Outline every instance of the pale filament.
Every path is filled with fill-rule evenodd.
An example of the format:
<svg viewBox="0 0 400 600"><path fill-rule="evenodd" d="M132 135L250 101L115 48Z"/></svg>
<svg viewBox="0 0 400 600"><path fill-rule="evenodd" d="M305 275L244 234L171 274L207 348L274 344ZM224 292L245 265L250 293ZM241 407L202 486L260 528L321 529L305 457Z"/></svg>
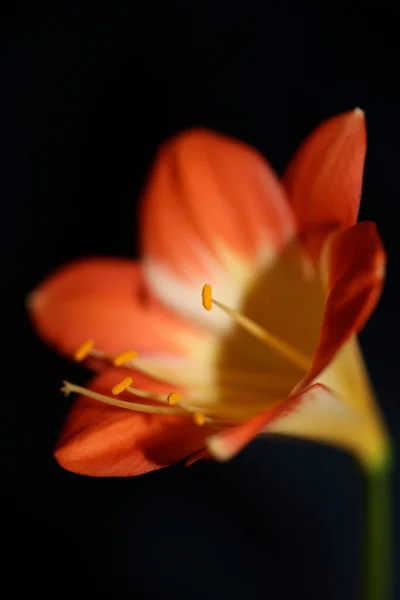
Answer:
<svg viewBox="0 0 400 600"><path fill-rule="evenodd" d="M71 393L78 393L88 397L110 405L134 411L149 413L155 413L169 415L179 415L181 416L185 414L184 410L180 408L175 408L168 406L160 406L144 405L137 403L129 402L110 397L93 391L87 388L76 385L67 381L64 381L61 390L67 397Z"/></svg>
<svg viewBox="0 0 400 600"><path fill-rule="evenodd" d="M179 393L179 399L175 402L170 402L169 398L171 395L154 394L129 386L124 389L133 395L141 397L155 400L162 403L180 407L188 412L194 413L206 410L207 414L212 415L216 419L221 420L219 419L227 420L220 414L218 403L210 401L216 400L215 390L211 397L204 397L204 395L194 396L193 395L189 397L185 396L181 397ZM260 394L256 395L250 395L247 393L244 395L236 394L236 400L238 397L245 398L247 404L249 403L260 400ZM232 394L225 394L226 399L234 400L235 396ZM205 400L206 404L202 406L198 404L200 400ZM233 419L229 418L228 421L240 421L240 419ZM268 400L271 405L277 402L277 401Z"/></svg>
<svg viewBox="0 0 400 600"><path fill-rule="evenodd" d="M311 358L274 335L247 317L225 305L212 297L212 292L210 284L205 284L202 292L203 305L206 310L210 310L214 304L231 317L242 327L265 344L302 371L308 371L311 365Z"/></svg>
<svg viewBox="0 0 400 600"><path fill-rule="evenodd" d="M195 409L192 407L187 407L182 404L178 407L168 405L162 406L135 403L121 400L95 392L87 388L65 381L64 381L61 390L66 397L73 393L77 393L109 405L137 412L167 415L168 416L188 416L188 412L195 423L201 426L206 423L225 425L225 426L234 425L241 421L238 419L227 419L217 416L215 418L206 416L201 412L201 409ZM128 392L130 388L125 388ZM166 397L164 397L164 402L166 401Z"/></svg>

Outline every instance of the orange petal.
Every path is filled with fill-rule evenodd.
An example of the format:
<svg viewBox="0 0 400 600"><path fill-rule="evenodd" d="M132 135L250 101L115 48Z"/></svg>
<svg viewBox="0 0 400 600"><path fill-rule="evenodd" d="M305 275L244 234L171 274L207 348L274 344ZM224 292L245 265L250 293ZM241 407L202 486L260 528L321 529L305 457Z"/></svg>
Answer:
<svg viewBox="0 0 400 600"><path fill-rule="evenodd" d="M207 426L198 427L191 418L139 413L107 405L85 397L78 397L75 401L64 427L55 451L55 456L60 465L68 470L79 474L102 477L109 476L128 476L139 475L180 461L204 447L204 436L210 433ZM103 372L92 381L89 388L109 396L111 387L125 375L126 371L118 369L111 369ZM161 384L148 380L142 375L138 374L135 378L135 385L154 391L169 393L169 389ZM123 392L118 398L129 401L141 401L127 392Z"/></svg>
<svg viewBox="0 0 400 600"><path fill-rule="evenodd" d="M353 445L353 436L351 429L357 421L355 414L343 404L323 385L316 384L296 395L290 396L278 406L251 419L242 425L212 436L207 439L207 447L212 456L222 461L228 460L238 453L242 448L261 432L265 434L271 433L299 437L332 443L346 448Z"/></svg>
<svg viewBox="0 0 400 600"><path fill-rule="evenodd" d="M256 436L257 436L263 427L268 417L268 413L262 413L247 421L243 424L209 437L206 441L208 452L218 460L223 461L229 460L239 452Z"/></svg>
<svg viewBox="0 0 400 600"><path fill-rule="evenodd" d="M357 224L347 229L335 232L328 239L323 250L321 265L323 278L327 287L328 293L319 342L315 351L310 371L296 389L306 386L328 365L347 340L359 332L373 311L380 297L383 285L386 259L382 243L374 223L366 221Z"/></svg>
<svg viewBox="0 0 400 600"><path fill-rule="evenodd" d="M209 451L205 448L202 449L196 452L187 458L185 462L185 466L187 467L191 466L200 460L209 460L213 458Z"/></svg>
<svg viewBox="0 0 400 600"><path fill-rule="evenodd" d="M360 203L366 147L366 134L364 113L359 108L326 120L302 144L291 162L284 177L284 183L297 218L300 235L307 236L307 232L328 231L334 228L351 226L356 222ZM312 256L317 259L322 238L312 237L304 242Z"/></svg>
<svg viewBox="0 0 400 600"><path fill-rule="evenodd" d="M271 168L258 152L245 144L213 132L199 129L183 133L164 144L159 153L144 197L143 208L143 246L145 254L145 270L151 282L152 290L162 298L168 293L162 277L163 269L172 277L200 286L211 278L210 283L214 283L219 271L232 272L243 263L254 266L259 261L271 260L293 233L294 222L283 188ZM154 275L155 267L162 271Z"/></svg>
<svg viewBox="0 0 400 600"><path fill-rule="evenodd" d="M86 339L94 339L96 347L110 354L117 354L132 348L142 354L150 353L183 355L187 350L186 344L189 334L195 336L198 332L170 314L148 295L139 265L133 261L118 259L93 258L75 262L63 267L48 277L28 299L28 307L32 320L40 335L70 357Z"/></svg>
<svg viewBox="0 0 400 600"><path fill-rule="evenodd" d="M144 199L143 226L143 240L145 252L155 259L172 265L175 271L185 275L189 270L205 267L204 258L213 257L223 262L224 258L221 243L234 249L237 254L246 258L254 258L264 245L273 252L285 243L292 224L292 216L287 205L285 194L274 172L258 152L245 144L213 132L200 129L182 133L164 144L159 153Z"/></svg>

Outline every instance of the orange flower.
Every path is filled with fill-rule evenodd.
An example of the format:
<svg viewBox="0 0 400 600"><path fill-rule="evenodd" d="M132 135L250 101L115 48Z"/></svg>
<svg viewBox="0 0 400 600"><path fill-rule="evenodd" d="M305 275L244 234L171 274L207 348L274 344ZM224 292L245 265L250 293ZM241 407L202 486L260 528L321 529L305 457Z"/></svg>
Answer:
<svg viewBox="0 0 400 600"><path fill-rule="evenodd" d="M144 197L141 225L143 257L140 262L107 258L87 259L65 266L51 276L29 297L31 318L40 335L67 355L85 361L99 372L87 389L65 382L64 392L79 392L54 453L62 467L78 473L97 476L124 476L141 474L187 458L189 463L207 455L226 461L257 435L271 433L297 436L333 444L352 452L368 466L383 461L388 448L386 434L375 404L356 337L376 305L382 289L386 257L374 223L357 221L366 146L364 113L358 109L326 121L302 144L281 183L269 165L255 150L242 143L206 130L187 131L162 145Z"/></svg>

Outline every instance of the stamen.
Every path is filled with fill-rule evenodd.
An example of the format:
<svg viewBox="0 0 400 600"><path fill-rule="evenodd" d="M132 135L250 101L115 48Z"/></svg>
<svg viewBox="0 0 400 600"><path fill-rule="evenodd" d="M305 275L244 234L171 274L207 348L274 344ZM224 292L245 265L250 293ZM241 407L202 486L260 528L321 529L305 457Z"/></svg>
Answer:
<svg viewBox="0 0 400 600"><path fill-rule="evenodd" d="M136 388L129 385L124 389L128 392L134 395L159 402L171 404L176 404L180 399L180 394L177 392L171 392L170 394L166 394L154 392L150 392L145 390ZM172 395L172 402L169 400ZM128 377L127 379L132 379Z"/></svg>
<svg viewBox="0 0 400 600"><path fill-rule="evenodd" d="M200 412L199 411L195 411L193 414L193 419L196 424L200 426L204 425L205 421L206 420L204 415Z"/></svg>
<svg viewBox="0 0 400 600"><path fill-rule="evenodd" d="M204 284L202 291L202 303L204 308L208 311L212 309L212 289L210 284Z"/></svg>
<svg viewBox="0 0 400 600"><path fill-rule="evenodd" d="M166 402L170 405L175 405L180 401L181 397L180 393L175 391L168 394L164 394L142 390L131 386L132 381L132 377L126 377L125 379L115 385L111 390L113 395L118 395L124 391L127 391L134 395L159 402L166 403ZM113 358L104 353L103 351L93 348L93 342L90 340L83 345L77 350L76 354L80 353L81 361L89 355L96 358L113 362L114 366L121 366L137 357L137 353L134 351L128 351ZM140 368L135 367L135 370L141 372Z"/></svg>
<svg viewBox="0 0 400 600"><path fill-rule="evenodd" d="M179 392L173 392L169 394L168 393L167 400L168 404L173 405L177 404L179 401L181 396L180 396Z"/></svg>
<svg viewBox="0 0 400 600"><path fill-rule="evenodd" d="M171 416L184 416L192 418L195 423L200 426L204 425L206 421L211 425L219 424L221 426L227 427L236 425L243 420L219 415L210 416L206 418L200 410L194 410L188 407L158 406L156 405L142 404L120 400L104 395L66 381L64 381L61 390L67 398L72 393L76 393L93 399L106 404L133 411L144 413L160 414Z"/></svg>
<svg viewBox="0 0 400 600"><path fill-rule="evenodd" d="M195 413L200 414L204 407L198 404L195 399L187 397L182 397L179 392L172 392L167 395L159 393L146 391L129 386L124 390L134 395L162 403L167 402L170 406L174 406L179 402L179 408L183 410L186 414L191 412L192 418ZM219 421L231 423L237 423L241 421L241 419L233 418L229 417L227 420L223 415L218 414L218 409L215 414L210 415L207 420L211 422ZM203 415L197 418L203 421Z"/></svg>
<svg viewBox="0 0 400 600"><path fill-rule="evenodd" d="M266 388L274 391L278 398L287 393L287 376L280 374L272 374L224 369L218 377L218 381L205 383L196 376L193 381L185 374L181 377L178 370L171 376L163 370L159 371L156 362L151 363L148 367L145 360L143 365L140 357L126 366L135 371L140 372L171 387L180 386L191 388L191 395L183 398L179 392L175 391L168 393L151 392L136 388L129 385L125 388L117 383L113 390L113 395L117 395L124 390L135 396L166 405L168 410L179 403L177 414L193 417L194 412L205 412L207 424L218 423L224 426L234 425L242 421L246 408L242 407L243 393L242 387L246 386L246 398L250 403L254 400L259 407L260 393ZM115 358L98 349L92 348L89 352L89 356L112 363ZM274 399L269 398L268 403L276 404L275 396ZM132 402L128 406L120 405L125 408L132 409ZM232 404L232 411L230 411L230 401ZM223 394L223 399L221 404L221 394ZM239 399L239 405L235 404Z"/></svg>
<svg viewBox="0 0 400 600"><path fill-rule="evenodd" d="M297 367L303 371L308 371L311 365L311 358L294 348L289 344L274 335L247 317L225 305L212 297L212 290L209 284L203 285L203 299L206 286L207 288L206 294L207 298L207 307L203 301L203 305L208 311L214 303L224 312L233 318L237 323L250 333L259 339Z"/></svg>
<svg viewBox="0 0 400 600"><path fill-rule="evenodd" d="M70 393L77 393L101 402L114 406L138 412L162 414L167 415L177 415L181 416L187 414L184 410L178 407L174 408L169 406L159 406L134 403L129 402L112 398L66 381L64 381L61 390L65 396L69 396Z"/></svg>
<svg viewBox="0 0 400 600"><path fill-rule="evenodd" d="M132 378L130 377L126 377L126 378L114 386L113 386L112 390L112 394L114 395L118 395L123 391L127 389L131 384L132 382Z"/></svg>
<svg viewBox="0 0 400 600"><path fill-rule="evenodd" d="M223 371L225 379L217 382L219 386L216 390L215 382L204 384L202 377L199 384L198 378L190 385L191 395L181 398L181 392L158 393L132 387L132 377L126 377L111 388L112 395L116 396L124 391L153 402L139 403L116 399L65 381L62 390L67 397L72 392L78 393L103 403L137 412L185 416L200 426L206 424L227 427L240 423L243 419L243 410L247 414L245 407L233 405L231 410L230 401L236 401L241 395L240 385L260 387L273 385L281 387L281 376L262 373L261 380L259 373L240 372L235 369L231 372ZM148 375L165 383L168 381L163 371L158 371L151 362L149 367L144 360L134 360L138 357L136 352L131 350L115 356L95 348L93 340L88 340L75 351L75 360L82 361L89 356L112 363L116 367L125 366ZM231 315L240 325L264 341L268 338L270 346L272 340L282 348L285 344L242 315L213 299L211 284L206 284L203 289L203 304L207 310L211 310L213 302L224 311ZM187 380L175 376L170 379L171 386L187 387ZM246 396L247 400L259 400L259 394L256 390L251 393L247 389ZM228 389L225 378L231 385ZM297 352L288 345L289 350ZM220 395L223 390L223 399Z"/></svg>
<svg viewBox="0 0 400 600"><path fill-rule="evenodd" d="M113 360L113 365L117 367L121 366L129 362L137 357L137 352L135 351L128 351L116 356Z"/></svg>
<svg viewBox="0 0 400 600"><path fill-rule="evenodd" d="M87 340L77 349L74 355L74 357L75 361L80 362L84 360L88 355L93 348L94 344L94 340Z"/></svg>

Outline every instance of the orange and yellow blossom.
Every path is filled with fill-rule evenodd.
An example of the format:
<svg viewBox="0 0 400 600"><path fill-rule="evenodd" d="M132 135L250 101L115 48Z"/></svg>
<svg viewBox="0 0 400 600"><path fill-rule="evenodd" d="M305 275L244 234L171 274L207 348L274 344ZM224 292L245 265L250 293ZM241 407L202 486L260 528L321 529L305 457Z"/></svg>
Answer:
<svg viewBox="0 0 400 600"><path fill-rule="evenodd" d="M199 129L182 133L161 147L143 198L141 224L143 254L140 261L99 258L82 260L61 268L37 288L28 301L33 323L41 336L65 354L87 362L98 373L86 389L66 382L64 392L78 392L54 454L65 469L92 476L134 476L186 459L189 464L202 457L231 458L256 435L283 434L334 444L355 454L365 464L372 466L384 461L388 448L386 433L373 397L356 336L377 304L382 289L386 257L374 223L357 222L366 148L364 112L356 109L323 122L300 147L281 182L260 154L245 144L213 132Z"/></svg>

